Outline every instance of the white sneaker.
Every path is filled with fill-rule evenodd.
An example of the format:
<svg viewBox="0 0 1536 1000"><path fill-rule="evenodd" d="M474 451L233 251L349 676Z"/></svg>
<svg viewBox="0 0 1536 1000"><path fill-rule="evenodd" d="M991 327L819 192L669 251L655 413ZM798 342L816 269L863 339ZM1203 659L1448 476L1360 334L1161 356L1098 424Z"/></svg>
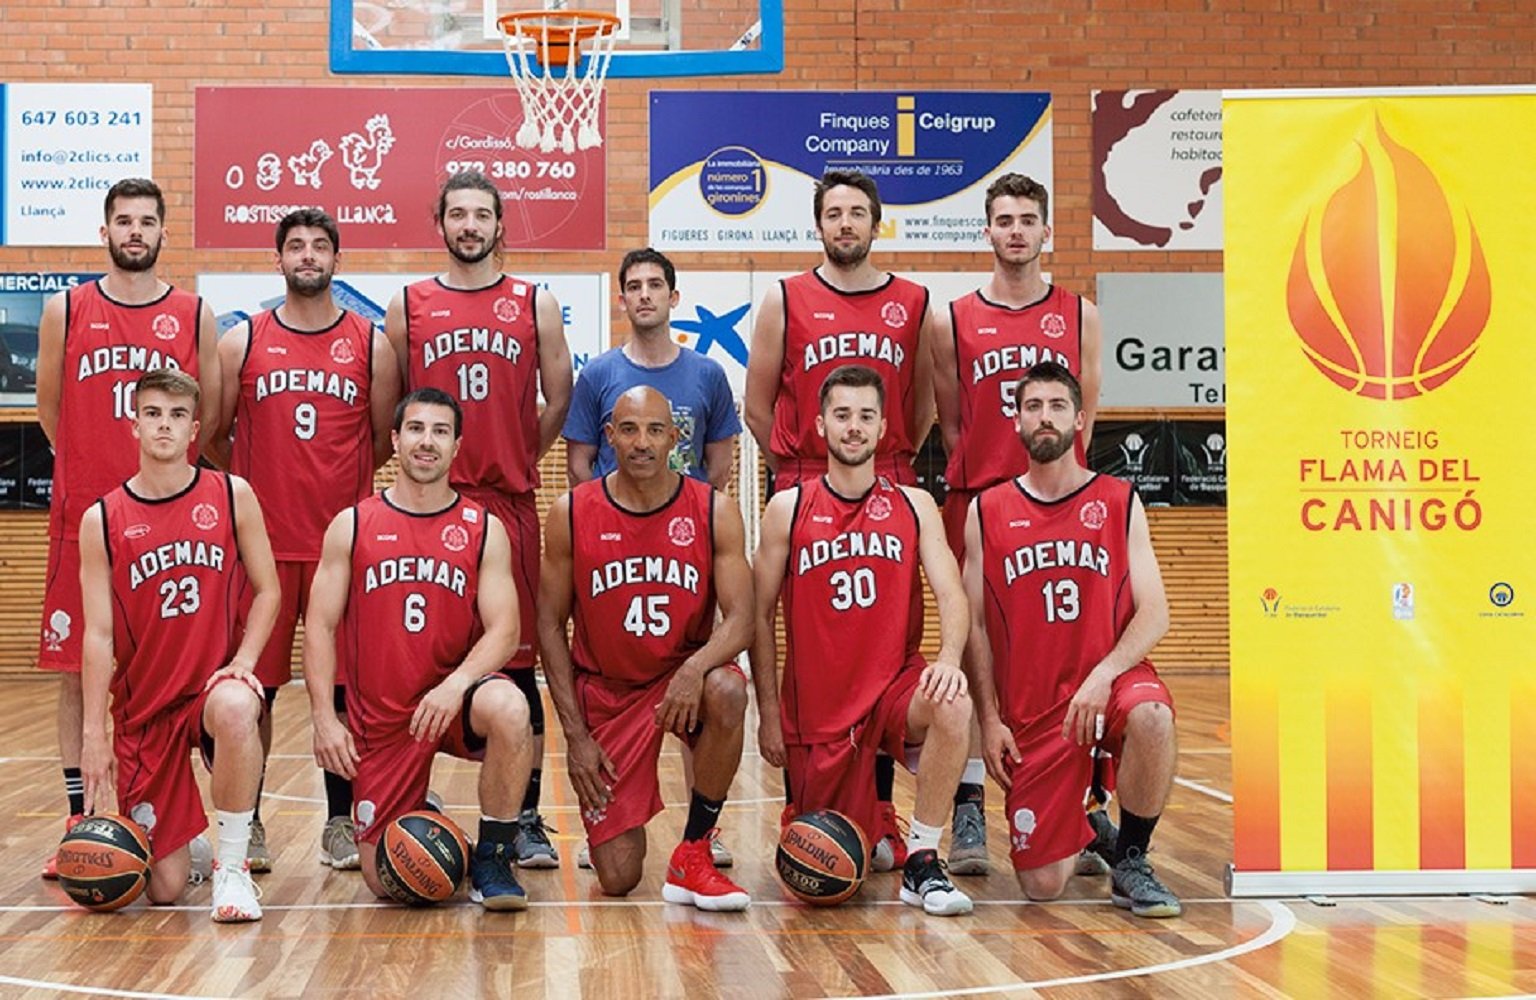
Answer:
<svg viewBox="0 0 1536 1000"><path fill-rule="evenodd" d="M251 879L249 863L245 862L237 869L225 868L215 859L212 865L212 919L216 922L246 922L260 920L263 912L258 901L260 894L259 890Z"/></svg>
<svg viewBox="0 0 1536 1000"><path fill-rule="evenodd" d="M577 855L577 865L579 869L592 870L592 865L589 845L584 841Z"/></svg>
<svg viewBox="0 0 1536 1000"><path fill-rule="evenodd" d="M188 875L188 886L198 886L209 880L212 874L214 854L213 847L206 834L200 834L189 843L189 850L191 863Z"/></svg>

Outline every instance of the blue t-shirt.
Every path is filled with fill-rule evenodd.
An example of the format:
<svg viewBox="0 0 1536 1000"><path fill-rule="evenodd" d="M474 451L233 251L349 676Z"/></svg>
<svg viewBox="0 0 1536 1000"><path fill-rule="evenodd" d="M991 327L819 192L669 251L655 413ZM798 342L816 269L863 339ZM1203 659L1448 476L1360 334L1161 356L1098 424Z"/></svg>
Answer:
<svg viewBox="0 0 1536 1000"><path fill-rule="evenodd" d="M616 468L616 458L604 431L619 395L640 384L655 388L668 398L680 433L678 443L669 460L669 468L706 481L704 445L739 435L741 428L727 376L719 363L689 348L681 348L675 361L653 369L636 364L617 347L598 356L582 368L574 386L563 435L568 441L598 446L595 475L605 475Z"/></svg>

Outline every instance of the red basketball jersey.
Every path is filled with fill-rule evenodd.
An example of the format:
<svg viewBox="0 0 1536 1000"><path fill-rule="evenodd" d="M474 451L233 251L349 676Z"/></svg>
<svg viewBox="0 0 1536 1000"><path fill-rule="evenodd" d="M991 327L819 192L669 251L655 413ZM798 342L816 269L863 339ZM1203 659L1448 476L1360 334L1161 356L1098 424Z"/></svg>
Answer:
<svg viewBox="0 0 1536 1000"><path fill-rule="evenodd" d="M96 281L67 290L63 374L55 450L49 534L71 540L77 538L80 519L93 502L137 473L139 448L132 432L134 388L139 375L155 368L176 368L198 377L198 327L203 302L198 295L172 288L154 302L132 306L111 300ZM188 458L196 459L195 444Z"/></svg>
<svg viewBox="0 0 1536 1000"><path fill-rule="evenodd" d="M1002 718L1011 726L1027 725L1046 716L1059 724L1067 705L1086 676L1115 645L1134 613L1128 542L1133 489L1127 481L1101 474L1067 497L1049 503L1032 497L1013 479L983 492L978 499L983 549L985 611Z"/></svg>
<svg viewBox="0 0 1536 1000"><path fill-rule="evenodd" d="M1026 369L1042 361L1056 361L1081 379L1081 329L1082 301L1079 296L1053 285L1039 302L1017 309L990 302L977 290L950 304L955 341L959 386L960 433L958 446L949 456L945 479L952 488L980 490L1026 472L1030 460L1014 426L1016 381ZM1079 458L1084 457L1079 437Z"/></svg>
<svg viewBox="0 0 1536 1000"><path fill-rule="evenodd" d="M621 508L607 492L607 476L586 482L572 490L570 511L573 548L574 620L573 666L618 684L643 685L675 669L708 640L714 623L715 597L713 582L713 490L707 483L681 475L677 493L659 509L642 513Z"/></svg>
<svg viewBox="0 0 1536 1000"><path fill-rule="evenodd" d="M248 479L261 503L275 559L282 561L319 560L325 528L338 512L368 496L372 489L374 465L370 410L372 326L363 318L346 310L333 326L316 332L297 331L283 325L273 310L252 316L246 355L241 366L232 463L232 471Z"/></svg>
<svg viewBox="0 0 1536 1000"><path fill-rule="evenodd" d="M225 664L230 653L237 606L238 552L232 482L226 474L198 468L190 485L178 495L161 499L140 498L124 484L101 498L104 540L111 569L115 670L111 686L113 719L120 731L140 727L169 707L198 695L209 676Z"/></svg>
<svg viewBox="0 0 1536 1000"><path fill-rule="evenodd" d="M908 659L911 601L920 566L918 517L910 500L899 487L882 476L862 498L844 498L833 491L824 477L801 482L789 536L789 553L781 595L786 640L780 713L786 742L809 745L848 737L851 728L863 721Z"/></svg>
<svg viewBox="0 0 1536 1000"><path fill-rule="evenodd" d="M885 383L887 432L877 448L877 456L894 455L907 464L915 453L914 430L907 424L913 408L914 381L921 324L928 304L928 290L922 286L891 274L880 288L861 292L843 292L833 287L813 270L782 280L786 322L781 380L775 403L770 450L782 459L812 460L823 465L828 449L816 430L821 385L827 376L843 364L858 363L878 371Z"/></svg>
<svg viewBox="0 0 1536 1000"><path fill-rule="evenodd" d="M350 590L340 630L339 650L350 726L364 746L372 741L388 742L404 733L421 698L460 664L482 632L477 607L479 570L484 548L487 513L483 507L460 496L444 510L429 514L412 513L393 506L382 491L355 505Z"/></svg>
<svg viewBox="0 0 1536 1000"><path fill-rule="evenodd" d="M535 301L537 289L532 283L503 275L496 283L478 290L451 289L435 277L408 286L404 293L408 348L408 388L436 387L456 398L463 409L463 441L450 473L454 486L490 488L506 493L525 493L538 488L539 417L537 404L538 348Z"/></svg>

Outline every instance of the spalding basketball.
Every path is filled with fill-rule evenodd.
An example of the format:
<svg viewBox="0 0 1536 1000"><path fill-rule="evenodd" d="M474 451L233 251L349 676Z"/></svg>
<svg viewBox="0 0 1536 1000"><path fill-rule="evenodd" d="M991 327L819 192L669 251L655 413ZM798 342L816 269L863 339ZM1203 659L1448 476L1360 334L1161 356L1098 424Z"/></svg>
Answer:
<svg viewBox="0 0 1536 1000"><path fill-rule="evenodd" d="M782 832L775 860L777 872L784 885L794 896L812 905L831 906L842 902L857 892L864 878L868 856L868 842L859 826L843 814L830 810L821 810L799 816L789 823Z"/></svg>
<svg viewBox="0 0 1536 1000"><path fill-rule="evenodd" d="M468 871L469 847L465 834L447 817L439 813L422 810L402 815L386 826L380 839L376 856L377 871L381 883L393 899L411 906L425 906L448 900L457 890Z"/></svg>
<svg viewBox="0 0 1536 1000"><path fill-rule="evenodd" d="M147 836L142 828L130 819L115 815L98 815L85 817L66 833L57 850L56 859L60 884L75 902L89 909L102 912L115 910L128 905L140 896L147 885L152 856Z"/></svg>

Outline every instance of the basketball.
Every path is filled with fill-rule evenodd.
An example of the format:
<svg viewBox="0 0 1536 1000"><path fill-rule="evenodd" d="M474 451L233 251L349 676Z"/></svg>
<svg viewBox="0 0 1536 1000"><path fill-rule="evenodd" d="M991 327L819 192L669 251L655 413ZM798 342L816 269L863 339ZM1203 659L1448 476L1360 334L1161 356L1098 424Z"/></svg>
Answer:
<svg viewBox="0 0 1536 1000"><path fill-rule="evenodd" d="M128 905L140 896L147 884L152 855L146 834L138 824L122 816L101 815L85 817L64 836L56 855L60 885L75 902L89 909L100 912L112 911Z"/></svg>
<svg viewBox="0 0 1536 1000"><path fill-rule="evenodd" d="M384 830L376 857L379 879L392 898L410 906L424 906L442 902L453 896L468 871L469 847L465 834L448 818L438 813L423 810L408 813L394 820Z"/></svg>
<svg viewBox="0 0 1536 1000"><path fill-rule="evenodd" d="M819 906L834 906L854 895L862 884L869 854L867 840L858 825L841 813L830 810L821 810L796 817L782 832L774 863L781 881L794 896L807 903Z"/></svg>

